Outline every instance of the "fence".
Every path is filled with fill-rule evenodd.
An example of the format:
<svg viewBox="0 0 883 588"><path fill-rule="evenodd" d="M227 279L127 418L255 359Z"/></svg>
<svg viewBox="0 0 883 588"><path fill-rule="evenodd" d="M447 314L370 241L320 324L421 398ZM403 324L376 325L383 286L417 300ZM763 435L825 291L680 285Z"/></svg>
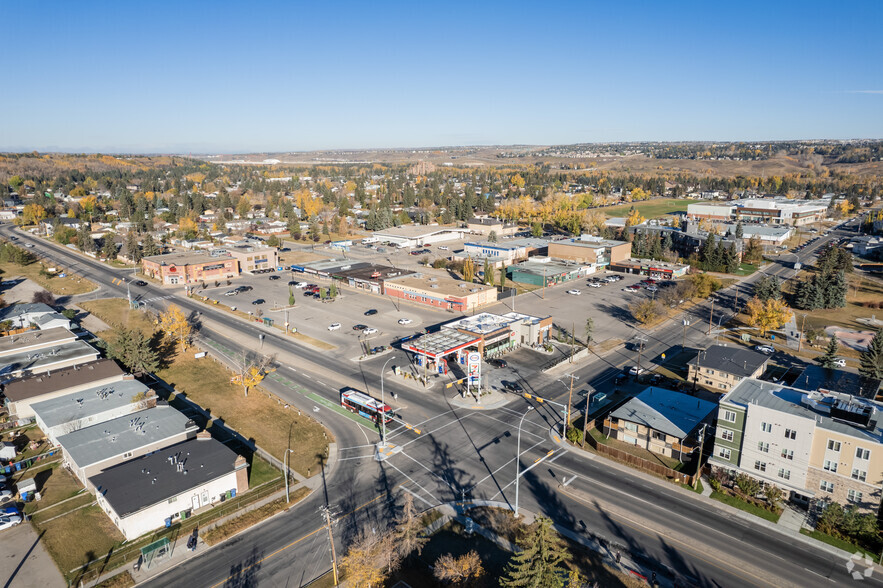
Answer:
<svg viewBox="0 0 883 588"><path fill-rule="evenodd" d="M27 458L17 462L11 463L4 467L0 468L0 474L6 475L29 469L35 463L43 460L46 458L54 456L56 453L60 453L60 448Z"/></svg>
<svg viewBox="0 0 883 588"><path fill-rule="evenodd" d="M692 484L694 476L690 476L669 468L660 464L652 462L619 449L613 448L597 441L592 435L587 433L586 440L592 448L601 454L636 468L645 470L668 479L672 479L685 484ZM596 425L594 420L589 423L586 431L590 431Z"/></svg>

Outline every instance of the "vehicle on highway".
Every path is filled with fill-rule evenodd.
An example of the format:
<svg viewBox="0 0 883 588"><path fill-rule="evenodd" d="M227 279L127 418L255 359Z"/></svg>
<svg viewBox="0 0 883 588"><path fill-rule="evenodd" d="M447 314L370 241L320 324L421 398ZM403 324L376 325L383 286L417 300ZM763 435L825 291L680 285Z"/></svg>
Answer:
<svg viewBox="0 0 883 588"><path fill-rule="evenodd" d="M362 331L368 328L367 325L361 324L357 324L352 327L354 331Z"/></svg>
<svg viewBox="0 0 883 588"><path fill-rule="evenodd" d="M368 309L364 314L364 316L372 316L377 314L379 312L375 309Z"/></svg>
<svg viewBox="0 0 883 588"><path fill-rule="evenodd" d="M252 305L261 305L265 303L266 302L265 299L261 298L259 298L252 301Z"/></svg>
<svg viewBox="0 0 883 588"><path fill-rule="evenodd" d="M624 374L619 374L614 380L614 384L618 385L623 383L627 381L627 376Z"/></svg>
<svg viewBox="0 0 883 588"><path fill-rule="evenodd" d="M363 392L349 388L341 390L340 401L342 407L365 418L369 419L376 423L382 422L389 423L396 415L392 408L387 404L383 403Z"/></svg>
<svg viewBox="0 0 883 588"><path fill-rule="evenodd" d="M328 326L328 330L330 331L334 331L340 329L341 325L340 323L333 323Z"/></svg>
<svg viewBox="0 0 883 588"><path fill-rule="evenodd" d="M16 526L22 522L22 517L19 515L5 515L0 517L0 530L7 529Z"/></svg>
<svg viewBox="0 0 883 588"><path fill-rule="evenodd" d="M279 280L280 278L280 276L275 274L269 277L269 280Z"/></svg>
<svg viewBox="0 0 883 588"><path fill-rule="evenodd" d="M235 290L230 290L224 293L225 296L231 296L235 295L239 293L238 290L233 289Z"/></svg>
<svg viewBox="0 0 883 588"><path fill-rule="evenodd" d="M363 332L367 335L374 334L378 333L378 329L371 327L366 327Z"/></svg>
<svg viewBox="0 0 883 588"><path fill-rule="evenodd" d="M504 368L508 367L508 363L505 360L501 359L491 359L487 362L492 366L498 368Z"/></svg>
<svg viewBox="0 0 883 588"><path fill-rule="evenodd" d="M519 383L512 381L502 380L501 384L506 391L517 393L523 393L523 388Z"/></svg>
<svg viewBox="0 0 883 588"><path fill-rule="evenodd" d="M399 325L407 325L412 323L412 320L408 318L402 318L397 321Z"/></svg>
<svg viewBox="0 0 883 588"><path fill-rule="evenodd" d="M758 345L754 347L756 351L767 354L772 354L776 351L775 350L772 346L762 345Z"/></svg>
<svg viewBox="0 0 883 588"><path fill-rule="evenodd" d="M838 358L833 361L833 365L836 367L846 367L846 363L845 359L839 358Z"/></svg>
<svg viewBox="0 0 883 588"><path fill-rule="evenodd" d="M570 295L581 295L581 291L577 289L570 289L572 290L568 290L566 293Z"/></svg>
<svg viewBox="0 0 883 588"><path fill-rule="evenodd" d="M133 281L133 285L137 287L144 287L148 285L146 281L142 280L138 280L134 282Z"/></svg>
<svg viewBox="0 0 883 588"><path fill-rule="evenodd" d="M24 247L29 248L34 248L34 244L30 243L26 243L24 246Z"/></svg>
<svg viewBox="0 0 883 588"><path fill-rule="evenodd" d="M645 368L640 368L636 366L631 366L628 371L629 375L635 376L640 375L646 372Z"/></svg>

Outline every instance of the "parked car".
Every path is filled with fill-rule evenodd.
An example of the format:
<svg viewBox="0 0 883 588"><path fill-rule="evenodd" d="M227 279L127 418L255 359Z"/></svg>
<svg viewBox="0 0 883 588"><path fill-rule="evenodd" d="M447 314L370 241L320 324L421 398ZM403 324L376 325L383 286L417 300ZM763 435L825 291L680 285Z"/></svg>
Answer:
<svg viewBox="0 0 883 588"><path fill-rule="evenodd" d="M379 312L375 309L368 309L364 314L364 316L372 316L377 314Z"/></svg>
<svg viewBox="0 0 883 588"><path fill-rule="evenodd" d="M7 529L16 526L22 522L22 517L19 515L8 515L4 516L0 516L0 530Z"/></svg>
<svg viewBox="0 0 883 588"><path fill-rule="evenodd" d="M328 330L330 331L334 331L340 329L341 325L340 323L333 323L328 326Z"/></svg>
<svg viewBox="0 0 883 588"><path fill-rule="evenodd" d="M408 318L402 318L397 321L399 325L407 325L412 323L412 320Z"/></svg>
<svg viewBox="0 0 883 588"><path fill-rule="evenodd" d="M438 249L447 251L450 248L447 246L442 246L444 245L440 246L439 245Z"/></svg>
<svg viewBox="0 0 883 588"><path fill-rule="evenodd" d="M633 376L637 376L642 374L646 372L645 368L640 368L636 366L633 366L629 368L628 373Z"/></svg>
<svg viewBox="0 0 883 588"><path fill-rule="evenodd" d="M279 280L280 278L280 276L276 274L269 276L269 280Z"/></svg>
<svg viewBox="0 0 883 588"><path fill-rule="evenodd" d="M833 361L833 365L836 367L842 367L840 368L846 367L846 363L845 359L839 358L838 358Z"/></svg>
<svg viewBox="0 0 883 588"><path fill-rule="evenodd" d="M595 288L599 288L601 287L601 283L597 282L590 282L586 285L589 287Z"/></svg>
<svg viewBox="0 0 883 588"><path fill-rule="evenodd" d="M577 289L570 289L572 290L568 290L566 293L570 295L581 295L581 291Z"/></svg>
<svg viewBox="0 0 883 588"><path fill-rule="evenodd" d="M235 295L239 293L238 290L233 289L235 290L230 290L224 293L225 296L231 296Z"/></svg>
<svg viewBox="0 0 883 588"><path fill-rule="evenodd" d="M756 351L767 354L771 354L775 352L775 350L772 346L762 345L758 345L754 347Z"/></svg>
<svg viewBox="0 0 883 588"><path fill-rule="evenodd" d="M368 328L367 325L361 324L357 324L352 327L354 331L362 331Z"/></svg>
<svg viewBox="0 0 883 588"><path fill-rule="evenodd" d="M240 286L236 289L240 292L247 292L253 290L253 287L251 286Z"/></svg>
<svg viewBox="0 0 883 588"><path fill-rule="evenodd" d="M634 285L623 288L623 291L627 292L632 293L640 291L640 287Z"/></svg>
<svg viewBox="0 0 883 588"><path fill-rule="evenodd" d="M3 489L1 490L0 491L0 503L3 503L13 499L13 493L11 490L7 489Z"/></svg>
<svg viewBox="0 0 883 588"><path fill-rule="evenodd" d="M367 335L374 334L375 334L379 331L375 328L371 327L368 327L364 329L363 333Z"/></svg>
<svg viewBox="0 0 883 588"><path fill-rule="evenodd" d="M659 289L657 286L653 285L649 285L645 287L647 291L653 293L657 292Z"/></svg>
<svg viewBox="0 0 883 588"><path fill-rule="evenodd" d="M494 367L499 368L504 368L508 367L508 363L505 360L501 359L492 359L487 362Z"/></svg>
<svg viewBox="0 0 883 588"><path fill-rule="evenodd" d="M619 374L614 380L614 384L616 385L621 384L627 381L627 376L624 374Z"/></svg>
<svg viewBox="0 0 883 588"><path fill-rule="evenodd" d="M261 305L265 303L266 302L265 299L259 298L252 301L252 305Z"/></svg>

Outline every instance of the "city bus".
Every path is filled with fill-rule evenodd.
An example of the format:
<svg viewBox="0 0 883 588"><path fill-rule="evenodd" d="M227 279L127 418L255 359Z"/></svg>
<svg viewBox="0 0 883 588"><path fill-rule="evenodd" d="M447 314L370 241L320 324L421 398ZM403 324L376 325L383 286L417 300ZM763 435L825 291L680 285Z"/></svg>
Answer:
<svg viewBox="0 0 883 588"><path fill-rule="evenodd" d="M341 406L346 409L359 415L371 420L376 423L380 423L380 415L384 415L384 422L389 423L395 415L391 407L364 393L353 389L346 389L341 392Z"/></svg>

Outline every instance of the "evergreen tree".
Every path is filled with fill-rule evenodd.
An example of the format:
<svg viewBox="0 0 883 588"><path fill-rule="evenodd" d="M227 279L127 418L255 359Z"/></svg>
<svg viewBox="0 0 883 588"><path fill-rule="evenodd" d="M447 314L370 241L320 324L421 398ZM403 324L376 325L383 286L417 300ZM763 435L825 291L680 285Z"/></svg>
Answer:
<svg viewBox="0 0 883 588"><path fill-rule="evenodd" d="M839 343L836 336L832 335L828 345L824 354L816 359L821 366L828 369L833 369L835 360L837 359L837 354L839 347Z"/></svg>
<svg viewBox="0 0 883 588"><path fill-rule="evenodd" d="M781 298L781 286L777 277L765 275L758 279L754 286L754 292L756 297L763 301L770 299L775 299L777 300Z"/></svg>
<svg viewBox="0 0 883 588"><path fill-rule="evenodd" d="M500 270L500 287L501 293L505 292L506 278L506 266L504 262Z"/></svg>
<svg viewBox="0 0 883 588"><path fill-rule="evenodd" d="M92 253L96 249L94 240L91 235L91 231L89 223L83 223L78 230L77 237L78 243L80 250L86 253Z"/></svg>
<svg viewBox="0 0 883 588"><path fill-rule="evenodd" d="M714 263L714 259L716 250L716 241L713 233L709 233L707 238L700 249L699 254L699 260L702 268L708 271L713 271L710 266Z"/></svg>
<svg viewBox="0 0 883 588"><path fill-rule="evenodd" d="M125 242L125 255L134 263L138 263L141 261L142 255L141 249L138 243L138 239L136 234L133 230L128 232Z"/></svg>
<svg viewBox="0 0 883 588"><path fill-rule="evenodd" d="M743 225L742 224L741 220L737 222L735 229L735 235L736 239L742 239L744 235Z"/></svg>
<svg viewBox="0 0 883 588"><path fill-rule="evenodd" d="M840 271L832 276L827 276L823 275L822 279L824 296L824 301L823 308L841 308L846 306L847 283L843 271Z"/></svg>
<svg viewBox="0 0 883 588"><path fill-rule="evenodd" d="M115 243L112 237L106 236L104 240L103 246L101 250L101 256L108 260L116 259L118 251Z"/></svg>
<svg viewBox="0 0 883 588"><path fill-rule="evenodd" d="M490 263L488 258L486 257L484 267L484 276L485 284L492 286L494 286L495 281L494 276L494 271L492 267L491 269Z"/></svg>
<svg viewBox="0 0 883 588"><path fill-rule="evenodd" d="M735 243L726 249L724 260L725 270L728 273L735 273L739 268L739 258L736 249Z"/></svg>
<svg viewBox="0 0 883 588"><path fill-rule="evenodd" d="M865 351L861 352L859 373L868 378L879 379L883 379L883 329L877 331L877 332Z"/></svg>
<svg viewBox="0 0 883 588"><path fill-rule="evenodd" d="M804 310L813 310L824 307L824 296L816 276L812 277L804 281L797 287L796 300L796 306Z"/></svg>
<svg viewBox="0 0 883 588"><path fill-rule="evenodd" d="M518 544L523 550L512 556L504 571L505 575L500 580L500 585L506 588L563 588L567 571L566 564L571 558L562 540L552 528L552 521L544 517L538 517L535 523L530 527L527 536Z"/></svg>

